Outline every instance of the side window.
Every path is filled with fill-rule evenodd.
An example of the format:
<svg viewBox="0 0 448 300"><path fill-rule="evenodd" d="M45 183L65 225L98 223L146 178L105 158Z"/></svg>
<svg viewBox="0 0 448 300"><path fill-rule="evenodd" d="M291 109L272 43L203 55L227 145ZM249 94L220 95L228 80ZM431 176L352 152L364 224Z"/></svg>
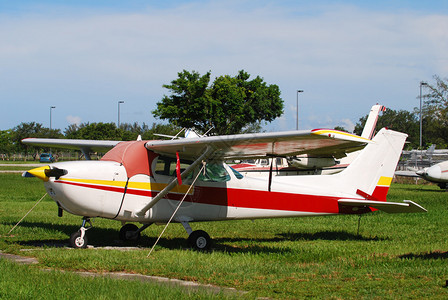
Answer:
<svg viewBox="0 0 448 300"><path fill-rule="evenodd" d="M161 175L169 176L171 175L170 171L171 169L171 165L173 162L175 163L174 159L166 158L168 157L160 157L159 155L157 162L155 172L156 174ZM175 169L175 164L174 167Z"/></svg>
<svg viewBox="0 0 448 300"><path fill-rule="evenodd" d="M159 157L156 164L155 174L169 176L176 176L176 166L177 162L176 159L167 157L160 157L159 155ZM190 162L181 160L180 165L180 171L181 173L192 163ZM192 172L188 175L187 179L192 177L193 176L193 172Z"/></svg>
<svg viewBox="0 0 448 300"><path fill-rule="evenodd" d="M199 180L206 182L223 182L228 181L231 179L223 164L221 163L214 163L212 162L207 164L205 168L205 172L202 172L199 176Z"/></svg>

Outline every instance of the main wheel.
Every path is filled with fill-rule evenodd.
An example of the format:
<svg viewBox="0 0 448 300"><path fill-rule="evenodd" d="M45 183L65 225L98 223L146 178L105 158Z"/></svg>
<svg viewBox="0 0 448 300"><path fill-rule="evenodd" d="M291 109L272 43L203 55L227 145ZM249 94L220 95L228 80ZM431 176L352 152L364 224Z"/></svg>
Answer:
<svg viewBox="0 0 448 300"><path fill-rule="evenodd" d="M191 233L188 238L188 242L190 246L196 250L201 251L207 250L210 249L211 245L211 239L209 235L204 231L200 230L196 230Z"/></svg>
<svg viewBox="0 0 448 300"><path fill-rule="evenodd" d="M140 232L136 233L136 232L139 228L136 225L132 224L126 224L120 229L119 236L120 240L127 241L137 241L139 240L141 236Z"/></svg>
<svg viewBox="0 0 448 300"><path fill-rule="evenodd" d="M70 237L70 246L74 248L87 248L87 244L88 242L87 237L85 234L83 238L81 238L81 232L79 231L76 232L72 233Z"/></svg>

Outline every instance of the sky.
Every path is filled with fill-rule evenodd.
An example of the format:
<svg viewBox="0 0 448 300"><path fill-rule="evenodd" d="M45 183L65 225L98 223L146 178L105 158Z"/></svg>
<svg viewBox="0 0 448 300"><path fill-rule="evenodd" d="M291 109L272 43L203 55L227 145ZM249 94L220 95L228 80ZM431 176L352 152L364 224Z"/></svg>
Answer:
<svg viewBox="0 0 448 300"><path fill-rule="evenodd" d="M120 105L120 122L146 124L163 121L154 118L151 112L156 108L156 103L170 92L162 86L171 83L183 69L203 74L211 70L212 79L222 75L234 76L243 69L254 77L261 76L267 84L275 84L279 86L285 107L284 115L264 127L266 131L295 130L298 100L299 129L330 128L342 126L351 132L360 118L368 114L371 106L378 103L395 110L412 110L419 105L419 83L423 81L435 83L433 75L448 78L448 0L421 1L336 1L323 0L305 1L230 0L226 1L141 1L137 0L63 1L0 1L0 130L11 129L23 122L37 122L49 127L58 128L63 132L71 124L118 121L118 105Z"/></svg>

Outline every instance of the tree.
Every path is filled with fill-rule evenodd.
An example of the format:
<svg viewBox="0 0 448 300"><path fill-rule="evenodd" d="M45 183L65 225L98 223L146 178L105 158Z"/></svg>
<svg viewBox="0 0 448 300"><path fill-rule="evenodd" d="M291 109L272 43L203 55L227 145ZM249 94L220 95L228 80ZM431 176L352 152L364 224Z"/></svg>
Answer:
<svg viewBox="0 0 448 300"><path fill-rule="evenodd" d="M0 130L0 155L3 160L6 157L4 156L9 157L10 155L13 151L13 137L12 130Z"/></svg>
<svg viewBox="0 0 448 300"><path fill-rule="evenodd" d="M115 123L104 123L100 122L98 123L83 123L79 125L72 124L65 132L66 138L73 139L100 140L123 140L123 131L118 128Z"/></svg>
<svg viewBox="0 0 448 300"><path fill-rule="evenodd" d="M35 147L23 144L21 142L22 139L30 137L51 138L62 138L63 136L59 129L50 129L45 127L40 123L32 122L26 123L22 123L15 127L12 131L12 142L13 140L15 150L19 152L25 153L26 156L31 150L33 152L41 149Z"/></svg>
<svg viewBox="0 0 448 300"><path fill-rule="evenodd" d="M434 74L435 84L428 84L423 86L428 93L424 95L425 101L422 110L422 122L423 140L424 144L433 143L437 144L439 148L446 148L448 145L448 78L443 79Z"/></svg>
<svg viewBox="0 0 448 300"><path fill-rule="evenodd" d="M173 80L170 85L162 85L171 91L170 97L165 95L161 101L157 103L157 108L152 112L155 117L166 120L177 126L191 128L203 133L212 128L215 134L229 134L240 133L246 128L260 128L261 121L270 122L283 114L283 101L280 97L280 91L277 85L267 85L262 78L258 76L254 80L249 80L250 75L242 69L235 77L226 75L215 78L214 82L209 87L210 77L210 71L202 76L195 71L191 72L185 71L178 73L178 79Z"/></svg>

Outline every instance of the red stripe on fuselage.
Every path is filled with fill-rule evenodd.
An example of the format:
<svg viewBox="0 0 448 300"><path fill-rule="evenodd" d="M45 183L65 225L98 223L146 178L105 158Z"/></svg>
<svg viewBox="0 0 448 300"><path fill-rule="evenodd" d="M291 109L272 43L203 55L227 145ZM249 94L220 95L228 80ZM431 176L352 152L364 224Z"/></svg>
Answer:
<svg viewBox="0 0 448 300"><path fill-rule="evenodd" d="M339 208L338 201L341 197L329 196L325 196L264 191L243 189L239 189L220 187L211 187L195 186L193 195L188 195L185 200L187 202L243 208L277 210L308 212L319 213L339 213ZM120 193L124 193L124 187L107 186L55 180L55 182L88 188ZM125 193L145 197L155 197L160 191L141 190L128 188ZM389 187L387 186L377 186L372 195L372 198L382 201L386 201L386 197ZM183 198L183 194L173 193L168 193L167 199L179 201Z"/></svg>
<svg viewBox="0 0 448 300"><path fill-rule="evenodd" d="M339 213L338 201L339 197L299 194L253 190L213 187L194 186L194 196L188 195L184 201L196 203L245 208L276 210L297 211L321 213ZM63 181L56 181L56 183L60 183L83 187L113 192L124 193L124 187L118 187ZM129 194L147 197L153 197L157 195L158 191L141 190L128 188L126 193ZM180 201L183 195L175 193L170 193L165 197L171 200Z"/></svg>

